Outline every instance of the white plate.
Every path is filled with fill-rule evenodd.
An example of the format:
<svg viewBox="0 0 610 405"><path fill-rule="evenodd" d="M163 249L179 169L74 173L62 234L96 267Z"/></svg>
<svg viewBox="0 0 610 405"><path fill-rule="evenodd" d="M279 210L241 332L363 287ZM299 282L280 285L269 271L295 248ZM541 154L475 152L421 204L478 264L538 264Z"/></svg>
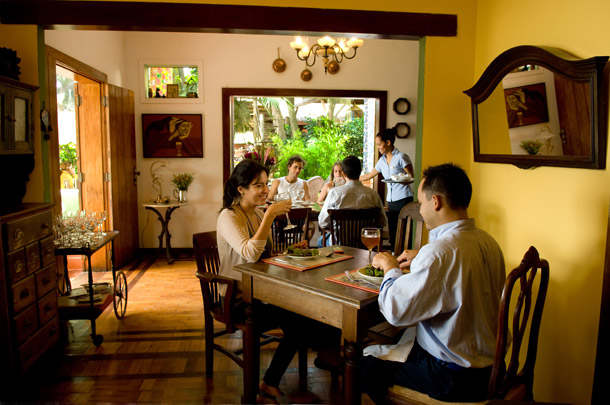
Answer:
<svg viewBox="0 0 610 405"><path fill-rule="evenodd" d="M365 273L365 268L361 268L356 272L358 272L358 276L377 285L381 285L382 282L384 277L378 277L370 276Z"/></svg>
<svg viewBox="0 0 610 405"><path fill-rule="evenodd" d="M319 254L315 256L299 256L287 255L288 258L298 260L303 260L312 259L320 256Z"/></svg>
<svg viewBox="0 0 610 405"><path fill-rule="evenodd" d="M406 178L404 179L398 180L386 179L382 179L382 182L387 183L411 183L415 181L411 178Z"/></svg>

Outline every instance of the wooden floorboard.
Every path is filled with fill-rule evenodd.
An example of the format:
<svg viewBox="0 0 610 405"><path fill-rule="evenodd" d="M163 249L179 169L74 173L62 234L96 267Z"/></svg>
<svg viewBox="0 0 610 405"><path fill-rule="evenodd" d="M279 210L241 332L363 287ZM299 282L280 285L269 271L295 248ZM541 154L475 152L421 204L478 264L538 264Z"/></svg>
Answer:
<svg viewBox="0 0 610 405"><path fill-rule="evenodd" d="M170 265L161 258L157 260L141 260L123 267L128 281L128 304L125 318L119 321L115 316L111 304L96 321L97 332L105 337L103 344L96 348L92 343L90 322L82 320L65 322L62 342L13 385L11 391L0 393L0 401L74 403L240 403L243 392L242 370L225 356L214 352L214 379L206 379L201 291L195 275L196 265L193 260L179 260ZM279 385L286 395L279 399L280 403L319 403L342 404L344 400L340 384L331 382L330 373L313 367L314 353L310 352L308 358L308 374L306 380L299 380L296 356ZM276 347L272 344L261 349L261 376L271 360ZM241 347L241 337L238 333L216 339L231 347ZM77 287L86 282L86 273L71 271L72 285ZM94 272L94 281L112 281L111 272ZM223 325L214 324L219 330Z"/></svg>

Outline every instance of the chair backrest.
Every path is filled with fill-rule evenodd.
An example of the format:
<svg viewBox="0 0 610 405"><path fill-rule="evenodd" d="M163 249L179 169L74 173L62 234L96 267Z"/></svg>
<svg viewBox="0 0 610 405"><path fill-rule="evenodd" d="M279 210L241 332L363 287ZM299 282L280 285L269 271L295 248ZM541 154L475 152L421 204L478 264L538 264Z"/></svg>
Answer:
<svg viewBox="0 0 610 405"><path fill-rule="evenodd" d="M367 249L361 242L361 228L372 227L382 228L378 222L379 212L379 208L371 208L369 209L339 209L335 210L331 209L328 210L333 245L339 244L356 248ZM381 240L378 246L378 252L381 245Z"/></svg>
<svg viewBox="0 0 610 405"><path fill-rule="evenodd" d="M405 205L401 210L399 214L395 240L394 252L396 256L398 255L407 249L413 249L418 250L421 248L423 235L424 223L423 219L419 211L420 206L420 202L412 202Z"/></svg>
<svg viewBox="0 0 610 405"><path fill-rule="evenodd" d="M272 249L273 253L284 252L288 246L306 239L306 234L309 224L309 215L311 211L311 208L292 208L288 214L291 222L296 227L290 230L285 230L287 223L286 216L284 215L277 216L273 221L271 230L273 245Z"/></svg>
<svg viewBox="0 0 610 405"><path fill-rule="evenodd" d="M539 330L549 279L549 265L546 260L540 259L538 251L532 245L526 253L519 266L512 270L506 279L500 303L496 349L494 362L488 390L488 399L500 398L504 399L533 400L533 391L534 367L536 359ZM530 323L526 357L523 367L519 371L519 357L528 322ZM512 317L511 321L512 345L508 366L504 367L509 339L509 315L512 311ZM509 309L515 286L519 292L514 310ZM540 274L537 294L535 298L535 305L532 313L532 307L535 279Z"/></svg>
<svg viewBox="0 0 610 405"><path fill-rule="evenodd" d="M216 241L216 230L209 232L202 232L193 234L193 248L195 255L195 260L197 264L197 276L201 284L201 293L203 296L203 306L206 313L213 315L215 308L222 305L218 288L218 283L214 281L213 276L217 276L220 269L220 258L218 254L218 244Z"/></svg>
<svg viewBox="0 0 610 405"><path fill-rule="evenodd" d="M310 197L311 201L316 202L318 197L318 195L324 184L324 179L320 176L314 176L309 179L307 179L308 187L309 187Z"/></svg>

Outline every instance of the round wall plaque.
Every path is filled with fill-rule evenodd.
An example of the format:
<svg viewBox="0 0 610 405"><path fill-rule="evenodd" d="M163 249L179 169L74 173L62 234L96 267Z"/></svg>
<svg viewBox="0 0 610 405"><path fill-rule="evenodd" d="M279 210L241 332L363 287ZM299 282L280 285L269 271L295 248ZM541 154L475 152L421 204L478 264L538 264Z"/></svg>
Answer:
<svg viewBox="0 0 610 405"><path fill-rule="evenodd" d="M396 124L394 128L395 128L397 132L396 136L399 138L407 138L410 133L410 126L405 122L400 122Z"/></svg>
<svg viewBox="0 0 610 405"><path fill-rule="evenodd" d="M411 105L409 101L405 98L399 98L394 101L393 105L393 109L396 114L403 115L407 114L410 110Z"/></svg>

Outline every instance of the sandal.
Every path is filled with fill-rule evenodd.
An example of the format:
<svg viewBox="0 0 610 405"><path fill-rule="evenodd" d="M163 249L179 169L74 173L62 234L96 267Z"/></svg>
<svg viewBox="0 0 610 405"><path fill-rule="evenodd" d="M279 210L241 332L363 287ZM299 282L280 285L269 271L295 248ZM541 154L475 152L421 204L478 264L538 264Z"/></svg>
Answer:
<svg viewBox="0 0 610 405"><path fill-rule="evenodd" d="M259 391L259 395L258 393L256 398L257 404L279 404L278 400L277 402L277 397L263 391Z"/></svg>

